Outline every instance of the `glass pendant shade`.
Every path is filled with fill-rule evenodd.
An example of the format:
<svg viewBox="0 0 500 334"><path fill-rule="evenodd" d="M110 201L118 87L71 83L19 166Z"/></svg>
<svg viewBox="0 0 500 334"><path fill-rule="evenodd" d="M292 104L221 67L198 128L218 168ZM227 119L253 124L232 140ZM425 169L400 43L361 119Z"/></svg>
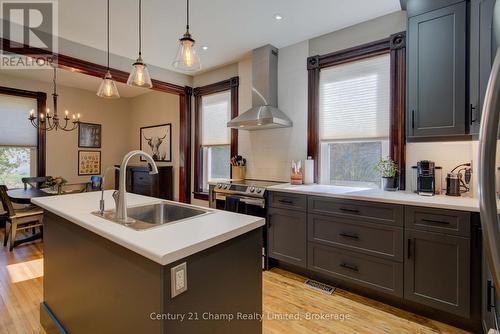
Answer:
<svg viewBox="0 0 500 334"><path fill-rule="evenodd" d="M118 98L120 97L116 84L113 79L109 70L108 70L105 76L102 81L97 93L97 96L101 97L110 98Z"/></svg>
<svg viewBox="0 0 500 334"><path fill-rule="evenodd" d="M194 45L195 41L191 37L188 31L181 40L180 38L180 42L178 50L177 55L173 63L173 67L182 71L197 71L201 69L201 63L199 58L195 50Z"/></svg>
<svg viewBox="0 0 500 334"><path fill-rule="evenodd" d="M140 87L147 88L152 88L152 83L150 75L147 66L143 61L141 57L139 57L136 62L132 65L132 69L127 82L127 85Z"/></svg>

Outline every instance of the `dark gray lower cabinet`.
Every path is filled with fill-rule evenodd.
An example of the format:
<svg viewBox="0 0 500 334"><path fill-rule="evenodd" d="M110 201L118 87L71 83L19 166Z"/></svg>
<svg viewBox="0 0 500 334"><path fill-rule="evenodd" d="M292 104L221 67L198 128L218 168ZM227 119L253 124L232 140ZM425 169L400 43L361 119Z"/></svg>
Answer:
<svg viewBox="0 0 500 334"><path fill-rule="evenodd" d="M339 279L349 281L365 287L400 297L403 297L403 264L399 262L384 259L355 252L345 250L335 247L325 246L310 242L308 249L308 269Z"/></svg>
<svg viewBox="0 0 500 334"><path fill-rule="evenodd" d="M270 208L268 216L268 248L269 257L304 268L306 267L306 224L307 218L304 212L282 209Z"/></svg>
<svg viewBox="0 0 500 334"><path fill-rule="evenodd" d="M470 314L470 239L462 237L415 230L406 230L405 271L404 297L409 300L467 318Z"/></svg>

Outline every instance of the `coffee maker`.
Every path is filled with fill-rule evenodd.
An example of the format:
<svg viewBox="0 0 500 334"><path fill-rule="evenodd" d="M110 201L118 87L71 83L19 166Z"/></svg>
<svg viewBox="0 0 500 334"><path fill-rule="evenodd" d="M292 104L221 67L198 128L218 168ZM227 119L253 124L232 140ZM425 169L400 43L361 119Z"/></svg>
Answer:
<svg viewBox="0 0 500 334"><path fill-rule="evenodd" d="M417 162L417 194L425 196L433 196L435 193L435 163L431 161L425 160Z"/></svg>

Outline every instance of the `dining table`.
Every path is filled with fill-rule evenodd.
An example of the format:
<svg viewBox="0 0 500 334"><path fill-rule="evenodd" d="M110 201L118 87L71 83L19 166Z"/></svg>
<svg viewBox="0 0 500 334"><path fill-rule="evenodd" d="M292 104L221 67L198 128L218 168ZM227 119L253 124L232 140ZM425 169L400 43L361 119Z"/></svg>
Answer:
<svg viewBox="0 0 500 334"><path fill-rule="evenodd" d="M51 196L58 194L56 193L52 193L41 190L42 189L31 188L25 189L21 188L19 189L12 189L7 191L8 196L13 203L22 204L31 204L31 199L33 198Z"/></svg>

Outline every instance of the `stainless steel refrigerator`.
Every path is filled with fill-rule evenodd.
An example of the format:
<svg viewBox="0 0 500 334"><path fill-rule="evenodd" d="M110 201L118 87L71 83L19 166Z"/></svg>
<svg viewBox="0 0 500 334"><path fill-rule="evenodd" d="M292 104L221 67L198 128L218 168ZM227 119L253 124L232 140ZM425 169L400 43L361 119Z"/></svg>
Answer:
<svg viewBox="0 0 500 334"><path fill-rule="evenodd" d="M492 329L499 330L500 286L500 221L498 213L496 175L500 160L496 153L498 145L500 114L500 0L492 1L493 13L491 22L485 22L491 30L491 55L481 61L491 62L491 71L484 98L479 139L479 189L481 222L483 234L484 255L483 272L483 327L486 331ZM487 3L481 0L480 2Z"/></svg>

